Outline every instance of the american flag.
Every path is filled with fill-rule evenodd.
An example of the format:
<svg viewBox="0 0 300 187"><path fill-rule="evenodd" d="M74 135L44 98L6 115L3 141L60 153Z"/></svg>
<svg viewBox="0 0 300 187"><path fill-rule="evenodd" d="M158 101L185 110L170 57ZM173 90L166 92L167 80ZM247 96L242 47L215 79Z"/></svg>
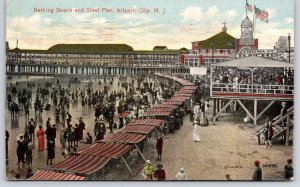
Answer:
<svg viewBox="0 0 300 187"><path fill-rule="evenodd" d="M245 6L246 10L251 11L253 10L252 6L249 4L248 3L246 0L246 8Z"/></svg>
<svg viewBox="0 0 300 187"><path fill-rule="evenodd" d="M260 11L262 12L258 15L256 16L259 18L263 19L268 18L268 12L263 10Z"/></svg>
<svg viewBox="0 0 300 187"><path fill-rule="evenodd" d="M267 11L261 10L258 8L254 6L255 11L255 15L257 19L258 18L262 20L263 21L267 22L268 24L268 17L269 15Z"/></svg>

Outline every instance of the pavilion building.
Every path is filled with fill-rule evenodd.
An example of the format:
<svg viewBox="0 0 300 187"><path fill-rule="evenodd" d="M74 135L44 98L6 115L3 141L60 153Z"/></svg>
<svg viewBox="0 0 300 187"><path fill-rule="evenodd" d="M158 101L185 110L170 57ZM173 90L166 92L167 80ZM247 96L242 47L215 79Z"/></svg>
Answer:
<svg viewBox="0 0 300 187"><path fill-rule="evenodd" d="M135 50L130 46L126 44L57 44L46 50L32 50L15 48L7 52L7 60L6 64L8 73L49 73L53 74L57 73L66 74L74 73L87 75L92 74L97 74L99 75L103 73L101 69L102 66L143 67L145 66L150 67L164 67L177 66L179 63L179 58L180 54L188 53L185 48L177 50L169 49L165 46L161 47L162 46L155 47L154 50Z"/></svg>
<svg viewBox="0 0 300 187"><path fill-rule="evenodd" d="M236 38L227 33L227 29L225 21L221 32L205 40L197 41L192 41L192 49L190 54L185 54L181 55L181 64L188 66L194 67L203 66L210 66L211 64L218 63L235 59L238 55L240 51L254 49L258 49L258 39L254 39L254 27L252 22L247 16L241 23L241 34L240 38Z"/></svg>

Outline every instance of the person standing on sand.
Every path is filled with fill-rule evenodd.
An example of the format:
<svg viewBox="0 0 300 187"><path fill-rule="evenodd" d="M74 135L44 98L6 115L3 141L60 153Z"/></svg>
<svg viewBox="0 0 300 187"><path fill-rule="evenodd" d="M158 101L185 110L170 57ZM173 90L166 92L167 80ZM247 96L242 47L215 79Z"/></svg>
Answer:
<svg viewBox="0 0 300 187"><path fill-rule="evenodd" d="M200 140L200 135L198 123L200 123L198 121L194 121L193 137L193 139L194 142L199 142Z"/></svg>
<svg viewBox="0 0 300 187"><path fill-rule="evenodd" d="M176 177L176 180L187 180L187 176L185 172L184 168L181 168L179 172L178 171L175 177Z"/></svg>
<svg viewBox="0 0 300 187"><path fill-rule="evenodd" d="M52 160L55 158L55 152L54 137L53 139L52 137L48 139L47 144L48 151L47 158L47 166L49 163L50 160L50 165L54 165L53 164Z"/></svg>
<svg viewBox="0 0 300 187"><path fill-rule="evenodd" d="M271 120L269 120L264 131L265 144L265 148L268 148L268 146L272 147L272 138L274 134L273 124L272 126L273 121Z"/></svg>
<svg viewBox="0 0 300 187"><path fill-rule="evenodd" d="M254 163L254 164L256 167L253 174L252 179L254 181L262 181L262 171L259 165L260 165L260 163L257 159Z"/></svg>
<svg viewBox="0 0 300 187"><path fill-rule="evenodd" d="M161 181L166 180L166 174L164 168L163 170L163 166L162 164L158 164L157 167L157 168L154 173L154 176L155 180Z"/></svg>
<svg viewBox="0 0 300 187"><path fill-rule="evenodd" d="M41 125L40 125L38 130L37 131L36 135L37 133L38 143L38 151L43 151L44 149L45 143L45 139L44 134L45 136L45 131L43 130Z"/></svg>
<svg viewBox="0 0 300 187"><path fill-rule="evenodd" d="M288 159L287 162L287 163L284 168L284 176L286 180L293 180L293 170L292 161L293 163L292 159Z"/></svg>
<svg viewBox="0 0 300 187"><path fill-rule="evenodd" d="M156 160L159 161L161 161L162 152L163 148L163 136L161 136L157 139L156 146L158 157Z"/></svg>
<svg viewBox="0 0 300 187"><path fill-rule="evenodd" d="M143 176L145 180L152 180L154 179L154 175L153 177L155 170L151 164L151 161L150 160L146 160L145 166L144 167L142 171L142 176Z"/></svg>

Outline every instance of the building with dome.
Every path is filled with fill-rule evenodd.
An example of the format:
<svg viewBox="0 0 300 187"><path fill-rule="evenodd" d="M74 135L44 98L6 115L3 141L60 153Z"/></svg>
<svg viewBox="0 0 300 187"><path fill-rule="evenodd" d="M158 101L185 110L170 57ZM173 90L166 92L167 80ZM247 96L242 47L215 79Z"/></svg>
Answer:
<svg viewBox="0 0 300 187"><path fill-rule="evenodd" d="M241 23L241 35L239 39L237 41L237 52L241 52L239 51L244 50L258 49L258 39L255 39L254 36L254 26L252 22L247 15L246 17Z"/></svg>
<svg viewBox="0 0 300 187"><path fill-rule="evenodd" d="M240 38L236 38L227 33L226 23L224 21L223 25L221 32L205 40L197 41L192 41L192 49L190 54L183 54L180 59L182 64L186 66L194 67L203 66L210 66L211 64L218 63L230 60L235 59L241 51L245 50L249 50L258 49L258 39L254 39L254 25L247 15L246 17L241 23L241 34Z"/></svg>

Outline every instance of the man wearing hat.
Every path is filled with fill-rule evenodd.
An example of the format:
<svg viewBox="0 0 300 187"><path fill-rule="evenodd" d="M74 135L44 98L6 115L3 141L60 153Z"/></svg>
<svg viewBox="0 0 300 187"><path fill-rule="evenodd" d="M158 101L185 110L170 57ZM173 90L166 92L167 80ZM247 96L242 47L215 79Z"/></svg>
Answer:
<svg viewBox="0 0 300 187"><path fill-rule="evenodd" d="M157 164L157 168L154 173L154 177L155 179L160 181L165 180L166 180L166 176L165 171L163 168L163 165L161 164Z"/></svg>
<svg viewBox="0 0 300 187"><path fill-rule="evenodd" d="M145 165L142 171L142 174L145 180L153 180L154 176L154 174L155 170L151 164L151 161L150 160L146 160Z"/></svg>
<svg viewBox="0 0 300 187"><path fill-rule="evenodd" d="M176 179L179 180L187 180L187 176L185 172L184 168L180 168L179 172L176 174Z"/></svg>

